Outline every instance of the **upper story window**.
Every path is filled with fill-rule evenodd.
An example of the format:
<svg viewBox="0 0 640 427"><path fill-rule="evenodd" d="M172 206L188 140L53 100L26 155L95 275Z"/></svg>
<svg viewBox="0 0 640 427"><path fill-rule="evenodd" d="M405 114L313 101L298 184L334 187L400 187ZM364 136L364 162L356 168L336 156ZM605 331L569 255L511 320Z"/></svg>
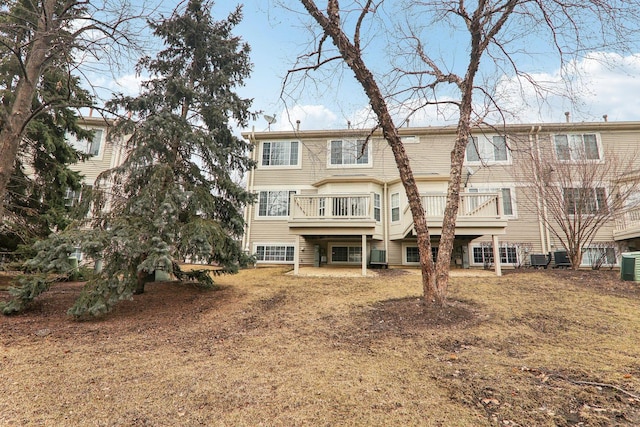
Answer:
<svg viewBox="0 0 640 427"><path fill-rule="evenodd" d="M598 141L596 134L558 134L553 136L556 154L558 160L565 161L594 160L601 160L602 158Z"/></svg>
<svg viewBox="0 0 640 427"><path fill-rule="evenodd" d="M596 188L564 188L563 193L565 206L565 210L568 215L593 215L599 213L607 213L608 209L605 188L598 187Z"/></svg>
<svg viewBox="0 0 640 427"><path fill-rule="evenodd" d="M377 193L374 193L374 207L373 205L374 211L373 209L374 214L374 218L377 222L381 220L381 195Z"/></svg>
<svg viewBox="0 0 640 427"><path fill-rule="evenodd" d="M275 141L271 142L262 142L262 157L261 166L296 166L300 164L299 153L300 155L299 145L300 145L298 141Z"/></svg>
<svg viewBox="0 0 640 427"><path fill-rule="evenodd" d="M395 193L391 194L391 220L395 222L399 221L400 219L400 197L399 193Z"/></svg>
<svg viewBox="0 0 640 427"><path fill-rule="evenodd" d="M290 203L291 195L295 194L295 191L260 191L259 194L258 217L288 217L290 213Z"/></svg>
<svg viewBox="0 0 640 427"><path fill-rule="evenodd" d="M67 134L66 137L67 140L72 147L81 152L96 157L101 154L101 149L103 142L104 133L102 129L92 129L94 133L92 140L78 140L75 135Z"/></svg>
<svg viewBox="0 0 640 427"><path fill-rule="evenodd" d="M359 166L366 166L370 164L370 144L367 144L365 140L332 140L330 143L330 155L329 162L330 166L348 165Z"/></svg>
<svg viewBox="0 0 640 427"><path fill-rule="evenodd" d="M469 138L466 150L466 163L472 163L488 164L495 163L508 163L510 159L506 138L505 136L496 135L494 136L482 136L478 137L472 136Z"/></svg>

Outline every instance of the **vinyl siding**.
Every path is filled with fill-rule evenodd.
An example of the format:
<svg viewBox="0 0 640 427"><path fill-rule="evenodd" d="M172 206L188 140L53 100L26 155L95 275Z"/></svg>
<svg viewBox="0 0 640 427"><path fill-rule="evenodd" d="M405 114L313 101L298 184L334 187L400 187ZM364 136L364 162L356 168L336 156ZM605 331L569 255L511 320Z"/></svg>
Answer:
<svg viewBox="0 0 640 427"><path fill-rule="evenodd" d="M389 225L388 234L396 239L388 241L388 260L391 265L402 265L404 244L408 242L402 234L412 222L405 194L390 147L376 132L370 141L370 167L328 167L329 141L336 139L361 139L365 133L353 130L301 131L295 133L295 139L300 140L301 168L284 170L259 168L253 171L253 191L262 188L296 188L300 194L369 193L373 192L381 194L382 219L386 217ZM533 253L542 252L543 246L534 199L526 196L527 188L520 172L524 155L534 143L548 150L553 148L553 135L560 133L596 133L606 163L610 151L622 157L638 156L640 144L640 123L602 123L562 123L539 125L511 125L506 128L507 144L513 150L507 161L499 164L469 163L463 168L463 184L466 179L466 166L473 172L469 177L465 191L471 188L510 188L513 200L514 216L509 219L505 234L499 236L500 242L512 244L521 242L530 245ZM421 193L446 193L450 166L450 155L455 139L455 127L431 127L427 128L401 128L400 134L416 136L416 143L406 143L404 147L410 159L412 169ZM286 221L279 223L257 220L252 223L250 241L281 240L290 235L293 242L296 238L289 231ZM293 133L281 132L244 135L259 145L262 141L290 139ZM302 264L313 264L313 241L300 238L305 250L299 253ZM400 222L391 222L391 196L398 192L400 199ZM596 242L612 241L613 223L609 223L596 235ZM471 246L492 240L487 234L469 242L469 255L472 256ZM485 129L487 136L496 134L493 129ZM384 242L376 242L376 247L384 249ZM374 237L382 238L382 233Z"/></svg>

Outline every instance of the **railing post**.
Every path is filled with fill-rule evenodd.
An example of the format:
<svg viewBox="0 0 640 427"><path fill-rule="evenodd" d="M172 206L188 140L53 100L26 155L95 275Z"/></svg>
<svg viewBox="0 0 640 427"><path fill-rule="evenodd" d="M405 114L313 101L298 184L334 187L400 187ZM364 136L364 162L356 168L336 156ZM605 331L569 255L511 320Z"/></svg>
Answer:
<svg viewBox="0 0 640 427"><path fill-rule="evenodd" d="M500 190L497 194L497 212L499 217L502 217L504 214L502 195L502 193Z"/></svg>

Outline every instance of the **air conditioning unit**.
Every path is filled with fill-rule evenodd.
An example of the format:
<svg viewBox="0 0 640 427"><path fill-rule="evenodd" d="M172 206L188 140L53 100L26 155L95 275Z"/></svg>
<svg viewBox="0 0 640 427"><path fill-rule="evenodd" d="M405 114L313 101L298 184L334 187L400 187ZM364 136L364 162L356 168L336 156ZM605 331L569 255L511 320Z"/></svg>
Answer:
<svg viewBox="0 0 640 427"><path fill-rule="evenodd" d="M621 276L621 280L628 281L640 281L640 252L629 252L621 254L621 264L620 268Z"/></svg>

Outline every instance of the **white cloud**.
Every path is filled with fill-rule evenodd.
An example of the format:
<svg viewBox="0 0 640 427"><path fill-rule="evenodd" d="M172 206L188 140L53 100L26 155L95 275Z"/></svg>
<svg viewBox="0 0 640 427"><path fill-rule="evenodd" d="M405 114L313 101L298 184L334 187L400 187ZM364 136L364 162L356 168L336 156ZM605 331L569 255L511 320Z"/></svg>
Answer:
<svg viewBox="0 0 640 427"><path fill-rule="evenodd" d="M346 127L346 122L340 123L337 115L324 105L297 105L291 108L283 110L277 118L277 122L271 126L271 130L295 130L297 126L296 120L300 120L300 130L317 130L341 128Z"/></svg>
<svg viewBox="0 0 640 427"><path fill-rule="evenodd" d="M134 96L140 93L141 89L141 85L142 81L147 80L147 77L139 76L136 74L130 74L119 77L118 79L114 80L110 87L114 92L120 92L126 95Z"/></svg>
<svg viewBox="0 0 640 427"><path fill-rule="evenodd" d="M592 53L583 60L571 64L562 70L557 70L544 74L531 75L534 80L548 89L546 96L540 97L536 93L532 84L512 79L505 79L498 85L507 109L511 114L508 118L510 122L554 122L565 121L564 111L569 111L573 121L601 121L604 114L612 121L640 120L640 98L634 95L640 92L640 55L636 54L627 56L609 53Z"/></svg>

